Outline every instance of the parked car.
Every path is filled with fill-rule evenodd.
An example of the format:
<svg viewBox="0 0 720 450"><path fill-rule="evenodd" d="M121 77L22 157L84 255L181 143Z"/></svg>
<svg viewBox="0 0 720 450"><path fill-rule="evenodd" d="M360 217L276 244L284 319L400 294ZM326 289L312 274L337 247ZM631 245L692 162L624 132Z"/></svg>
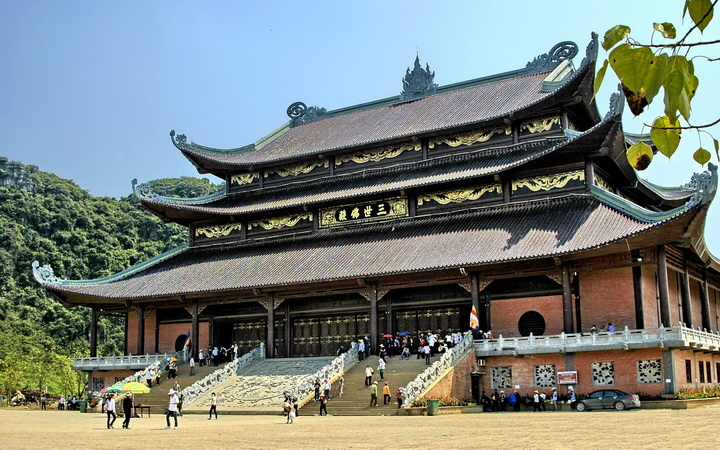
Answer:
<svg viewBox="0 0 720 450"><path fill-rule="evenodd" d="M633 408L639 408L641 404L638 394L629 394L623 391L616 389L603 389L591 392L587 397L582 398L577 401L576 410L581 412L593 409L614 409L618 411Z"/></svg>

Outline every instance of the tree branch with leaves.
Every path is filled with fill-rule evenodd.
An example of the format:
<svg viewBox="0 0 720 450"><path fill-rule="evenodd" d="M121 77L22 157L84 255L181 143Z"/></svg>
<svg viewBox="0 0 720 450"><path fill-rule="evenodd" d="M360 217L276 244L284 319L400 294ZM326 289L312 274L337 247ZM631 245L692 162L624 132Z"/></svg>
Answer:
<svg viewBox="0 0 720 450"><path fill-rule="evenodd" d="M720 123L720 119L701 125L691 123L691 105L701 81L695 74L694 58L702 58L712 63L719 59L705 56L690 56L690 52L698 48L707 48L720 43L716 40L687 43L687 39L697 31L702 34L712 20L717 0L685 0L682 18L689 16L693 24L681 38L677 40L677 30L671 22L653 23L653 38L657 32L664 38L674 42L656 44L651 37L651 44L643 44L631 37L631 27L618 25L605 32L602 47L609 53L596 75L594 90L597 95L609 67L621 81L621 87L630 111L636 116L640 115L663 89L664 116L656 117L651 125L644 124L651 129L650 137L657 151L668 157L672 156L679 147L682 131L690 129L698 132L700 145L693 155L694 160L702 165L710 161L712 154L702 146L702 134L708 134L713 143L716 155L720 160L720 144L706 129ZM638 142L627 149L628 162L638 170L644 170L650 163L654 155L652 147L644 142Z"/></svg>

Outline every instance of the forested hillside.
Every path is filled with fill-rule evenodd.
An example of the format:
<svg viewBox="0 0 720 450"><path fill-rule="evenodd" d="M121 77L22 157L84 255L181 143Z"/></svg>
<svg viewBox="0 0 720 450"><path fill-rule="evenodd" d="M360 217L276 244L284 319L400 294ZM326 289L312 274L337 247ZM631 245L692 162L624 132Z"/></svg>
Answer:
<svg viewBox="0 0 720 450"><path fill-rule="evenodd" d="M0 388L4 391L17 388L46 389L68 393L75 390L61 384L72 383L71 356L89 353L89 309L81 307L66 309L45 293L33 278L31 264L34 260L51 265L58 277L68 279L91 279L111 274L177 246L186 241L186 229L173 224L166 224L139 206L132 196L119 199L94 197L71 181L40 170L36 167L12 162L0 156ZM162 195L183 197L205 195L221 188L206 179L184 178L156 180L150 183L154 190ZM98 328L98 355L122 354L124 333L122 319L102 316Z"/></svg>

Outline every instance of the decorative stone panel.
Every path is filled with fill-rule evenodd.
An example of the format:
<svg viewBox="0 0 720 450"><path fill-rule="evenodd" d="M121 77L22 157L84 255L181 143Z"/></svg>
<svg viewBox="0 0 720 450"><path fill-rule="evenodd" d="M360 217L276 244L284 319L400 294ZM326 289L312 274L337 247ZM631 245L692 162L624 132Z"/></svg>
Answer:
<svg viewBox="0 0 720 450"><path fill-rule="evenodd" d="M504 367L492 367L492 388L512 388L512 369L509 365Z"/></svg>
<svg viewBox="0 0 720 450"><path fill-rule="evenodd" d="M644 384L653 383L662 383L662 368L660 359L654 359L650 360L637 360L637 367L638 383Z"/></svg>
<svg viewBox="0 0 720 450"><path fill-rule="evenodd" d="M594 362L591 364L592 380L592 384L595 386L615 385L614 362Z"/></svg>
<svg viewBox="0 0 720 450"><path fill-rule="evenodd" d="M534 387L549 388L556 386L556 368L554 364L548 364L544 365L534 365Z"/></svg>

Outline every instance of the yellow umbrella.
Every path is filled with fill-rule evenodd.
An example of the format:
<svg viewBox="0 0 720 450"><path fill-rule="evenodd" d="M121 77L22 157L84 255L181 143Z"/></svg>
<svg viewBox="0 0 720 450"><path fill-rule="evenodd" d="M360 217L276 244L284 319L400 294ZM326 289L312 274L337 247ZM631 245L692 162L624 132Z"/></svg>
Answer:
<svg viewBox="0 0 720 450"><path fill-rule="evenodd" d="M150 388L145 384L138 382L129 382L124 385L120 388L120 392L129 392L133 394L142 394L150 392Z"/></svg>

